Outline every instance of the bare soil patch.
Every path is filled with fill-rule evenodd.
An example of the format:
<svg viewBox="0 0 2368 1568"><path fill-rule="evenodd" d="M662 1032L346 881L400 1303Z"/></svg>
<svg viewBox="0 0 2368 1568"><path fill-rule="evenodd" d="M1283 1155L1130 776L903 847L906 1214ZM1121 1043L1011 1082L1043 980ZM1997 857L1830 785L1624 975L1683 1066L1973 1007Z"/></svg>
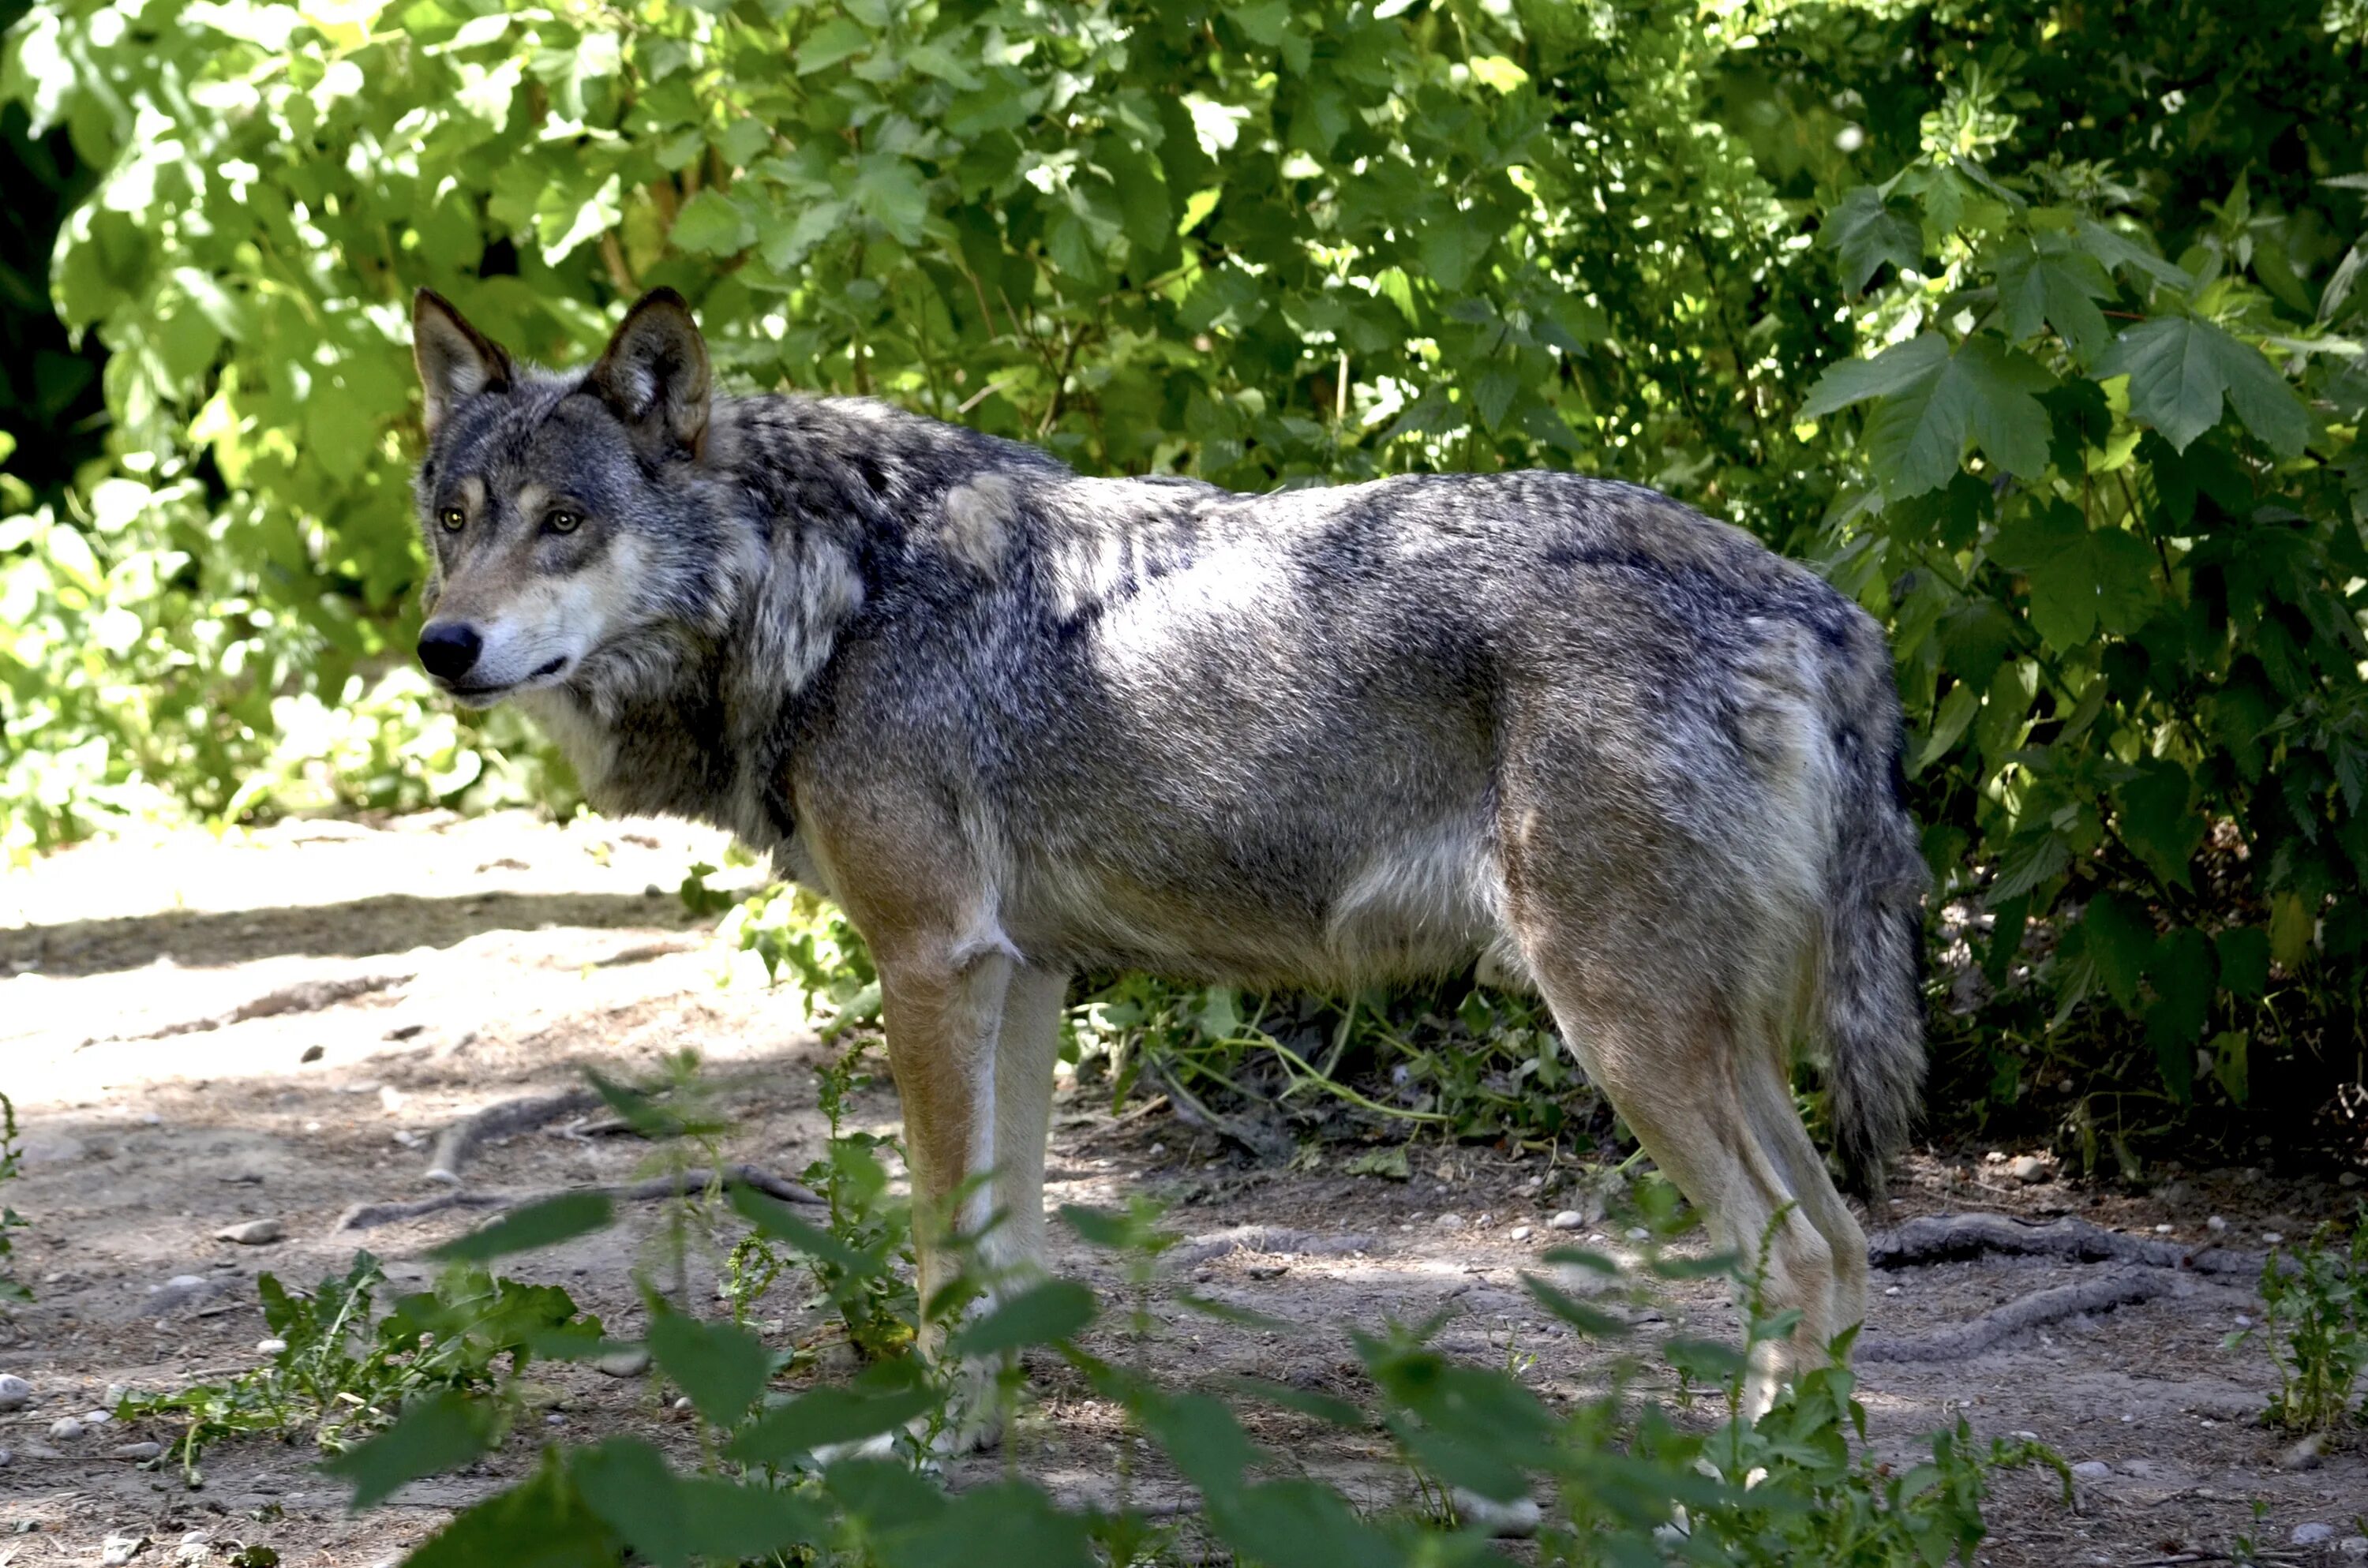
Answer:
<svg viewBox="0 0 2368 1568"><path fill-rule="evenodd" d="M169 1562L186 1531L273 1546L288 1564L389 1563L465 1503L529 1469L542 1439L632 1430L689 1437L648 1381L550 1369L547 1420L469 1472L412 1486L386 1509L353 1519L309 1452L262 1440L215 1449L202 1490L106 1453L145 1431L51 1440L50 1423L96 1408L110 1386L166 1390L258 1363L257 1272L309 1285L369 1246L405 1289L430 1278L424 1250L481 1221L484 1210L452 1206L357 1232L336 1228L355 1205L417 1202L450 1189L427 1176L439 1133L491 1104L578 1087L586 1063L632 1073L685 1046L701 1051L734 1122L723 1158L791 1179L825 1144L813 1075L832 1053L672 893L691 859L722 860L720 839L679 825L587 821L562 828L521 815L290 825L222 840L194 832L64 851L0 883L0 1079L26 1123L17 1272L38 1299L0 1323L0 1369L31 1381L36 1402L0 1418L0 1564L97 1563L105 1535L149 1536L147 1560ZM1183 1382L1243 1373L1353 1396L1364 1392L1347 1332L1452 1312L1438 1342L1454 1355L1518 1367L1547 1393L1600 1388L1605 1353L1535 1312L1519 1280L1557 1242L1625 1243L1604 1223L1567 1235L1546 1228L1571 1167L1481 1147L1416 1146L1407 1182L1260 1165L1160 1112L1113 1122L1099 1097L1067 1090L1055 1126L1051 1200L1115 1203L1134 1190L1162 1195L1194 1238L1170 1281L1284 1321L1289 1333L1231 1327L1164 1305L1153 1362ZM2003 1334L1979 1353L1948 1360L1865 1360L1860 1391L1884 1457L1911 1461L1921 1436L1964 1415L1981 1437L2032 1432L2071 1459L2110 1466L2065 1507L2051 1477L2002 1481L1986 1563L2126 1563L2233 1550L2241 1535L2296 1561L2339 1561L2368 1508L2368 1451L2338 1446L2315 1470L2279 1469L2288 1441L2256 1420L2272 1377L2260 1349L2221 1343L2259 1304L2243 1275L2175 1267L2128 1303ZM2025 1187L1976 1150L1920 1152L1872 1230L1939 1212L2078 1217L2129 1236L2195 1249L2298 1237L2352 1198L2331 1182L2279 1182L2245 1170L2183 1174L2142 1196L2065 1177ZM1896 1340L1959 1325L2041 1290L2089 1285L2124 1264L1988 1253L1877 1269L1868 1336ZM650 1176L648 1146L564 1115L477 1147L464 1185L495 1192L629 1184ZM1050 1365L1011 1446L1023 1468L1070 1496L1109 1495L1121 1429L1112 1411ZM559 1283L625 1335L642 1322L632 1270L661 1262L666 1203L634 1203L615 1231L511 1262L508 1272ZM1381 1449L1270 1413L1259 1435L1363 1499L1395 1501ZM1634 1325L1646 1346L1674 1333L1733 1335L1736 1316L1715 1287L1682 1286ZM829 1326L788 1280L759 1309L777 1343L828 1337ZM1061 1265L1111 1293L1117 1271L1055 1228ZM277 1219L286 1239L255 1247L213 1239L226 1225ZM884 1085L859 1099L859 1123L893 1131L897 1107ZM712 1295L718 1248L697 1243L688 1289ZM2337 1541L2297 1550L2291 1532L2308 1522L2335 1527ZM1000 1471L1001 1457L955 1465L953 1478Z"/></svg>

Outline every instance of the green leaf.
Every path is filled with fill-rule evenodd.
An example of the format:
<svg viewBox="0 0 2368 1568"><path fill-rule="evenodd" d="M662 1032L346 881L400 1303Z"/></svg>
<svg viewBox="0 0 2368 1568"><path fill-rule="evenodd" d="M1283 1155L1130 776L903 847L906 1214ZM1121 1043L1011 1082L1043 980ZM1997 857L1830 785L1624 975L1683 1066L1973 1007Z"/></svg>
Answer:
<svg viewBox="0 0 2368 1568"><path fill-rule="evenodd" d="M1095 1568L1100 1560L1090 1548L1087 1517L1059 1510L1040 1488L1022 1481L1003 1481L969 1490L929 1517L882 1534L877 1548L883 1568L941 1568L957 1562L964 1568Z"/></svg>
<svg viewBox="0 0 2368 1568"><path fill-rule="evenodd" d="M2032 247L2012 251L1998 264L1998 285L2008 336L2021 340L2038 335L2044 324L2053 325L2083 364L2091 361L2111 341L2111 330L2094 301L2112 295L2111 283L2095 259L2076 250Z"/></svg>
<svg viewBox="0 0 2368 1568"><path fill-rule="evenodd" d="M735 1422L760 1395L772 1370L773 1356L752 1332L729 1324L706 1324L672 1311L659 1313L650 1324L646 1340L654 1359L682 1389L703 1417L713 1426L727 1426Z"/></svg>
<svg viewBox="0 0 2368 1568"><path fill-rule="evenodd" d="M2077 242L2083 251L2111 269L2126 273L2135 270L2182 291L2192 291L2196 286L2194 278L2185 270L2089 219L2082 219L2076 227Z"/></svg>
<svg viewBox="0 0 2368 1568"><path fill-rule="evenodd" d="M604 1522L586 1506L555 1456L547 1456L542 1469L524 1485L499 1494L462 1513L404 1560L404 1568L482 1568L495 1562L506 1568L608 1568L620 1559L621 1546Z"/></svg>
<svg viewBox="0 0 2368 1568"><path fill-rule="evenodd" d="M796 71L802 77L821 71L872 48L873 35L852 18L842 15L832 17L814 30L795 51Z"/></svg>
<svg viewBox="0 0 2368 1568"><path fill-rule="evenodd" d="M1533 1298L1551 1313L1583 1335L1595 1338L1614 1338L1624 1335L1630 1330L1627 1321L1591 1306L1534 1276L1524 1274L1521 1278L1524 1287Z"/></svg>
<svg viewBox="0 0 2368 1568"><path fill-rule="evenodd" d="M885 153L868 153L859 159L853 198L857 210L879 222L898 243L909 245L919 243L928 209L926 188L917 167L902 157Z"/></svg>
<svg viewBox="0 0 2368 1568"><path fill-rule="evenodd" d="M1335 1491L1313 1481L1290 1480L1229 1490L1209 1497L1209 1521L1240 1558L1293 1568L1395 1568L1408 1562L1408 1555L1357 1517Z"/></svg>
<svg viewBox="0 0 2368 1568"><path fill-rule="evenodd" d="M1829 367L1811 391L1798 415L1804 419L1817 418L1866 400L1895 394L1928 381L1948 358L1948 340L1940 333L1925 333L1894 346L1872 359L1846 358Z"/></svg>
<svg viewBox="0 0 2368 1568"><path fill-rule="evenodd" d="M2299 456L2308 439L2310 424L2298 395L2261 354L2208 323L2182 316L2150 320L2123 333L2098 364L2099 376L2128 375L2131 415L2152 425L2180 452L2222 419L2224 395L2248 430L2283 459Z"/></svg>
<svg viewBox="0 0 2368 1568"><path fill-rule="evenodd" d="M2267 994L2271 955L2270 933L2259 926L2236 926L2221 931L2215 939L2217 965L2223 985L2236 996L2254 1000Z"/></svg>
<svg viewBox="0 0 2368 1568"><path fill-rule="evenodd" d="M782 1463L823 1447L853 1443L896 1430L929 1411L939 1401L935 1392L926 1387L908 1387L882 1392L821 1386L766 1412L726 1449L734 1460L753 1463Z"/></svg>
<svg viewBox="0 0 2368 1568"><path fill-rule="evenodd" d="M677 1478L660 1452L647 1442L632 1438L617 1438L568 1454L567 1461L575 1487L588 1506L642 1556L663 1568L683 1568L691 1559L687 1542L688 1517L678 1494Z"/></svg>
<svg viewBox="0 0 2368 1568"><path fill-rule="evenodd" d="M1844 290L1857 295L1885 261L1902 270L1920 267L1922 252L1920 229L1913 217L1892 207L1875 187L1862 185L1849 191L1821 224L1817 243L1839 253Z"/></svg>
<svg viewBox="0 0 2368 1568"><path fill-rule="evenodd" d="M411 1401L394 1425L355 1449L323 1462L323 1471L352 1483L351 1508L357 1512L373 1507L409 1482L468 1464L492 1447L497 1436L492 1407L472 1402L457 1392L446 1391Z"/></svg>
<svg viewBox="0 0 2368 1568"><path fill-rule="evenodd" d="M2054 379L2035 360L1986 335L1968 338L1925 380L1886 396L1866 422L1867 449L1887 494L1898 499L1941 487L1956 474L1969 437L1998 467L2024 479L2035 479L2046 471L2049 419L2034 394L2054 385Z"/></svg>
<svg viewBox="0 0 2368 1568"><path fill-rule="evenodd" d="M2167 884L2184 888L2190 885L2190 862L2203 840L2204 823L2191 808L2193 783L2185 767L2176 762L2158 760L2112 791L2118 811L2116 826L2122 839Z"/></svg>
<svg viewBox="0 0 2368 1568"><path fill-rule="evenodd" d="M735 254L756 243L755 227L731 199L713 189L700 191L681 206L667 237L676 248L693 256L721 256Z"/></svg>
<svg viewBox="0 0 2368 1568"><path fill-rule="evenodd" d="M957 1358L986 1358L1029 1346L1052 1344L1072 1339L1092 1321L1099 1309L1091 1290L1072 1280L1045 1280L1005 1301L951 1336L945 1348L948 1356Z"/></svg>
<svg viewBox="0 0 2368 1568"><path fill-rule="evenodd" d="M1236 1417L1222 1403L1205 1394L1171 1395L1156 1390L1144 1390L1130 1400L1130 1406L1149 1435L1194 1484L1212 1496L1237 1490L1243 1471L1266 1463L1270 1457L1248 1438Z"/></svg>
<svg viewBox="0 0 2368 1568"><path fill-rule="evenodd" d="M550 1246L604 1228L613 1222L613 1204L608 1195L598 1193L566 1194L516 1209L485 1227L430 1250L427 1256L440 1260L479 1262L504 1256Z"/></svg>
<svg viewBox="0 0 2368 1568"><path fill-rule="evenodd" d="M2108 892L2091 900L2080 920L2087 951L2113 998L2125 1009L2135 1009L2146 966L2155 957L2157 943L2153 925L2143 906L2123 893Z"/></svg>
<svg viewBox="0 0 2368 1568"><path fill-rule="evenodd" d="M2032 624L2052 649L2067 653L2085 647L2099 628L2123 636L2139 629L2163 597L2155 552L2138 538L2118 528L2089 528L2074 507L2060 502L2032 508L1998 530L1990 547L1994 561L2026 576Z"/></svg>

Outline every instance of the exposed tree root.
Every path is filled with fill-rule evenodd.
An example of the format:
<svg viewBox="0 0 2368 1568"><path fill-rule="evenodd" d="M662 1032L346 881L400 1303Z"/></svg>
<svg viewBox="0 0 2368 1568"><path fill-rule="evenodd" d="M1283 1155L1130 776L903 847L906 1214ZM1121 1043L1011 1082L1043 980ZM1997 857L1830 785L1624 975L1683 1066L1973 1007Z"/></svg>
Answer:
<svg viewBox="0 0 2368 1568"><path fill-rule="evenodd" d="M522 1097L496 1103L447 1128L438 1138L425 1177L458 1187L463 1166L484 1142L539 1127L561 1117L584 1113L598 1103L598 1096L588 1089L574 1089L552 1095Z"/></svg>
<svg viewBox="0 0 2368 1568"><path fill-rule="evenodd" d="M427 1199L411 1201L358 1205L344 1211L333 1230L339 1233L369 1229L419 1218L450 1209L505 1210L580 1191L600 1193L618 1202L643 1201L697 1192L719 1182L725 1187L746 1187L785 1202L821 1207L825 1200L803 1186L746 1165L732 1164L712 1171L700 1167L628 1185L515 1192L469 1191L456 1187Z"/></svg>
<svg viewBox="0 0 2368 1568"><path fill-rule="evenodd" d="M2038 1225L1998 1214L1977 1213L1919 1217L1873 1239L1869 1245L1869 1263L1879 1269L1973 1257L1990 1253L2055 1257L2074 1262L2112 1262L2215 1274L2258 1275L2264 1262L2263 1253L2226 1247L2192 1248L2177 1243L2121 1234L2070 1217Z"/></svg>
<svg viewBox="0 0 2368 1568"><path fill-rule="evenodd" d="M2143 1301L2172 1292L2178 1287L2170 1274L2156 1270L2133 1269L2093 1280L2037 1291L2009 1302L1965 1323L1911 1336L1884 1336L1861 1339L1853 1356L1859 1361L1936 1361L1958 1359L1979 1354L2010 1335L2069 1317Z"/></svg>

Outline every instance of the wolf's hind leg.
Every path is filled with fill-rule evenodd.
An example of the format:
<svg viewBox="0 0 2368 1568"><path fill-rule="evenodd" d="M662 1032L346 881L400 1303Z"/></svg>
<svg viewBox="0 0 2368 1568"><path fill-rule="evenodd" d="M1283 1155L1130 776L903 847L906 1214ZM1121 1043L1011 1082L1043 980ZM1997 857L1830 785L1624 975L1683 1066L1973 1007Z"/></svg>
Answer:
<svg viewBox="0 0 2368 1568"><path fill-rule="evenodd" d="M1777 1387L1797 1366L1812 1364L1835 1329L1835 1251L1761 1130L1776 1108L1792 1119L1790 1102L1771 1100L1767 1057L1736 1039L1717 999L1699 995L1679 1001L1630 985L1611 994L1582 983L1570 965L1556 965L1551 954L1533 951L1531 961L1566 1041L1664 1174L1707 1215L1715 1245L1737 1253L1748 1268L1764 1263L1762 1308L1770 1316L1798 1309L1802 1317L1790 1341L1771 1341L1754 1347L1745 1391L1746 1412L1755 1418L1772 1403Z"/></svg>
<svg viewBox="0 0 2368 1568"><path fill-rule="evenodd" d="M1804 1214L1826 1240L1833 1256L1833 1280L1828 1318L1831 1332L1839 1332L1864 1321L1868 1276L1866 1235L1835 1185L1823 1158L1802 1122L1791 1089L1791 1058L1780 1031L1767 1032L1763 1054L1756 1067L1745 1070L1744 1085L1754 1131L1777 1164Z"/></svg>

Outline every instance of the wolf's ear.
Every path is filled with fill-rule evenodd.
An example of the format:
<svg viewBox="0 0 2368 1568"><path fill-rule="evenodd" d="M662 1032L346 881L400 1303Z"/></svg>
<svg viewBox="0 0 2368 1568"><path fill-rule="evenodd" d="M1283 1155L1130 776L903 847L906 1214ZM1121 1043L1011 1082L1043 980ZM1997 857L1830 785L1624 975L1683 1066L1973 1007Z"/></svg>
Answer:
<svg viewBox="0 0 2368 1568"><path fill-rule="evenodd" d="M426 429L431 437L454 405L481 391L506 389L514 377L509 355L470 324L446 299L423 287L415 294L414 321L415 358L424 391Z"/></svg>
<svg viewBox="0 0 2368 1568"><path fill-rule="evenodd" d="M660 288L643 296L632 309L586 381L586 390L601 399L641 438L665 454L700 455L708 424L711 401L710 362L704 343L685 300L671 288Z"/></svg>

